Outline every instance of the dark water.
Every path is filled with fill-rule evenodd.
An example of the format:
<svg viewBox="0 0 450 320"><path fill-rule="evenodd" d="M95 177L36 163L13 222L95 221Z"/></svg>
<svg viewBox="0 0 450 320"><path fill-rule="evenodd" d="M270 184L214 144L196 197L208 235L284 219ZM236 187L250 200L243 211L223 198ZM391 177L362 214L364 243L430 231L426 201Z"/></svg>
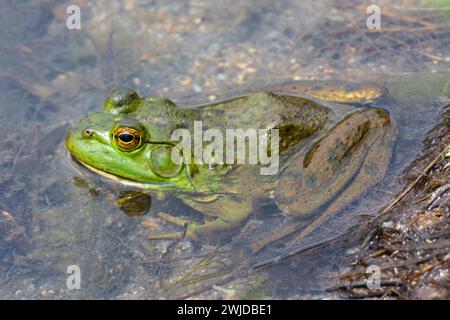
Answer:
<svg viewBox="0 0 450 320"><path fill-rule="evenodd" d="M440 108L448 102L450 61L449 50L448 11L438 9L436 1L411 3L409 9L400 1L391 2L387 8L382 7L382 32L368 32L366 25L366 6L363 2L317 1L237 1L231 6L228 1L206 2L128 1L78 2L81 12L81 30L69 30L66 26L66 4L58 1L3 1L0 7L0 98L2 138L0 144L0 298L169 298L196 295L209 298L234 297L305 298L326 296L325 290L336 283L346 251L355 244L341 240L319 250L309 251L257 272L248 267L235 274L218 274L207 282L188 276L197 286L190 287L178 275L198 265L197 275L232 270L242 263L248 266L281 257L342 233L359 222L361 216L373 214L389 200L402 185L397 178L403 169L415 156L427 131L435 124ZM281 216L251 218L238 240L227 246L200 245L184 240L174 246L172 241L146 241L154 223L160 225L159 231L169 232L177 229L149 215L135 219L124 215L116 205L117 189L93 177L83 179L69 166L63 142L67 128L85 114L99 109L110 90L118 86L134 87L142 96L163 95L181 101L207 101L230 92L249 90L288 80L312 80L316 79L379 83L389 89L391 95L377 104L389 110L399 127L399 137L387 178L309 238L294 247L272 247L257 255L247 254L245 247L255 236L269 230L273 223L281 223ZM176 212L184 210L179 201L152 195L152 212L169 209ZM66 285L69 265L78 265L82 273L81 290L69 290ZM203 282L216 287L204 294ZM174 283L185 283L178 289L171 289Z"/></svg>

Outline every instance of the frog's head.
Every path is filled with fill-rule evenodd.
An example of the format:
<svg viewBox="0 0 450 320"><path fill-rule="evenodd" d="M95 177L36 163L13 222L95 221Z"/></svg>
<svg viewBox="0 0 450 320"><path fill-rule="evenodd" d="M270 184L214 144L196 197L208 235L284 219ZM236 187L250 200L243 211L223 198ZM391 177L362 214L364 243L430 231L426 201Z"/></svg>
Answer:
<svg viewBox="0 0 450 320"><path fill-rule="evenodd" d="M151 113L146 112L151 108L162 110L167 107L174 107L173 103L166 99L160 98L154 98L150 100L140 98L136 92L130 89L118 89L113 91L105 102L103 111L93 113L81 119L68 133L66 140L66 146L72 157L91 169L110 178L141 185L149 188L168 189L193 189L189 180L191 168L183 163L179 164L173 163L171 155L175 144L169 138L165 139L157 129L157 127L151 125Z"/></svg>

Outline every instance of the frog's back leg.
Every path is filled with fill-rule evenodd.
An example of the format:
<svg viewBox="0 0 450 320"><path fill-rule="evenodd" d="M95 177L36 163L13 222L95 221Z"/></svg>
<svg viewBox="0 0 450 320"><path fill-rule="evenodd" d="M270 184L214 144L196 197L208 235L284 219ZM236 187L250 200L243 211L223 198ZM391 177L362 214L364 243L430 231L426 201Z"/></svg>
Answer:
<svg viewBox="0 0 450 320"><path fill-rule="evenodd" d="M395 138L396 129L394 124L390 121L388 113L381 109L363 109L354 113L334 127L327 136L320 140L312 147L304 158L299 155L294 158L294 162L282 173L276 189L276 201L280 209L288 214L299 215L304 215L320 208L324 209L320 216L305 228L295 237L288 241L292 244L305 237L315 230L326 220L342 209L382 179L388 167ZM293 222L287 227L277 228L263 239L254 243L251 249L258 251L269 243L289 236L298 231L304 226L304 221ZM363 132L359 144L347 144L348 148L342 148L343 143L338 143L337 137L355 139L355 135L359 132ZM307 174L317 173L316 179L302 184ZM342 189L335 193L330 191L340 185ZM328 170L334 161L334 172ZM349 163L349 156L356 157ZM359 128L354 125L359 123ZM334 155L331 159L328 155ZM361 131L362 127L367 129Z"/></svg>
<svg viewBox="0 0 450 320"><path fill-rule="evenodd" d="M301 233L305 235L312 231L326 219L360 196L367 190L383 178L388 167L395 137L396 127L390 120L388 113L382 109L369 108L357 111L339 123L323 138L313 145L303 158L299 155L295 156L292 163L281 175L276 192L276 200L279 206L285 213L295 215L303 215L315 211L320 208L326 208L325 212Z"/></svg>

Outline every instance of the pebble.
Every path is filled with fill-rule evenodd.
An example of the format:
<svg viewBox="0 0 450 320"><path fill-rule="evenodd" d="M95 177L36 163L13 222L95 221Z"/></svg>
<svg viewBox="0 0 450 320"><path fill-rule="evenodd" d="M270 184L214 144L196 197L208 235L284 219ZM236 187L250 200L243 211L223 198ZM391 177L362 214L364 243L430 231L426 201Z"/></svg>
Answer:
<svg viewBox="0 0 450 320"><path fill-rule="evenodd" d="M180 85L184 86L188 86L192 81L193 80L189 77L186 77L184 78L179 81Z"/></svg>
<svg viewBox="0 0 450 320"><path fill-rule="evenodd" d="M195 93L199 93L203 91L202 87L201 87L197 85L193 85L192 88Z"/></svg>

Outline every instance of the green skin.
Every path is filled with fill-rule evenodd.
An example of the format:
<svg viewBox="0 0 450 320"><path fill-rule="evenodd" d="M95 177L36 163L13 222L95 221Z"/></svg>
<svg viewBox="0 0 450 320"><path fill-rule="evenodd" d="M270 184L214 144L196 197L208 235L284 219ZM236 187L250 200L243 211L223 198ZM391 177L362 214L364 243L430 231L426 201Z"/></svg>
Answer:
<svg viewBox="0 0 450 320"><path fill-rule="evenodd" d="M104 110L86 116L68 132L66 146L72 156L97 173L146 190L169 192L193 208L205 214L205 223L194 223L160 212L159 217L181 226L187 226L186 236L195 240L211 241L230 235L230 230L239 228L253 211L253 203L263 198L271 198L284 213L294 215L304 215L326 207L323 219L338 211L384 177L389 162L395 135L395 127L386 111L379 108L353 108L347 105L322 102L292 94L281 93L259 92L200 106L176 106L170 99L153 97L141 98L132 89L119 89L112 92L104 105ZM170 158L170 150L179 142L171 140L172 131L181 128L189 129L193 138L193 125L195 120L202 120L204 131L211 127L225 132L225 128L256 129L279 128L280 168L277 174L269 176L260 175L260 165L220 165L210 166L203 164L176 165ZM113 134L118 127L132 128L141 134L141 142L136 149L124 151L117 144ZM156 235L152 238L174 238L181 234ZM356 96L364 100L364 87ZM344 91L340 96L340 103L346 95ZM350 101L355 103L353 91ZM373 96L374 88L368 91Z"/></svg>

